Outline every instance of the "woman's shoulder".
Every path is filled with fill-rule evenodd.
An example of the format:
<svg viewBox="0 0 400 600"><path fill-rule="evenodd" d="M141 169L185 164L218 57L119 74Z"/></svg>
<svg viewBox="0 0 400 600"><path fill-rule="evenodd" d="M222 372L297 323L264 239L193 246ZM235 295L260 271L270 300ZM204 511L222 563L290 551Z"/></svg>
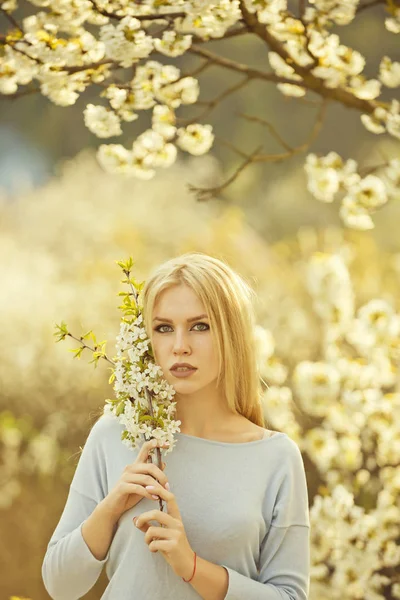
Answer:
<svg viewBox="0 0 400 600"><path fill-rule="evenodd" d="M124 427L114 416L103 412L92 425L88 434L86 444L95 445L108 445L116 440L121 441L121 437Z"/></svg>

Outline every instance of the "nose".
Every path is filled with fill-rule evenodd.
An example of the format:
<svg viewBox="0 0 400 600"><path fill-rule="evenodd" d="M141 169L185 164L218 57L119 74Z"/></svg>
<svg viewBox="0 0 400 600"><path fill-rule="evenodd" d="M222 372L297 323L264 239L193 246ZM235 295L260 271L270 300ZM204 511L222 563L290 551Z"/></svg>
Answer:
<svg viewBox="0 0 400 600"><path fill-rule="evenodd" d="M177 331L173 342L173 351L175 355L188 354L190 353L190 347L188 341L188 339L184 332L180 331L182 332Z"/></svg>

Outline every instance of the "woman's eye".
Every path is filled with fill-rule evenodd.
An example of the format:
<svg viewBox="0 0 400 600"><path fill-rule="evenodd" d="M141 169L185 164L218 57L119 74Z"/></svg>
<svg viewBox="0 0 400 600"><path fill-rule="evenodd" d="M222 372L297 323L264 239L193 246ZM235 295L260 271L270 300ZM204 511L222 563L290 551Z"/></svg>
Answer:
<svg viewBox="0 0 400 600"><path fill-rule="evenodd" d="M208 324L199 322L200 323L198 323L194 326L200 325L205 327L205 329L201 329L200 331L205 331L209 329L209 325Z"/></svg>
<svg viewBox="0 0 400 600"><path fill-rule="evenodd" d="M205 331L209 329L209 325L206 323L198 322L200 323L196 323L193 327L197 327L199 325L204 326L204 329L196 330L199 331ZM160 325L154 330L164 334L166 332L161 330L166 327L166 328L171 327L168 325Z"/></svg>

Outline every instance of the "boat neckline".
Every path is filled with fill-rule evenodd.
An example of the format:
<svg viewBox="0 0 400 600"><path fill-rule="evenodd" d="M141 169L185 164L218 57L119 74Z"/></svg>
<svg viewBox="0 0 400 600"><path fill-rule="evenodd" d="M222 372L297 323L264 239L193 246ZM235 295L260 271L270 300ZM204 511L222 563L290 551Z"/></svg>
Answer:
<svg viewBox="0 0 400 600"><path fill-rule="evenodd" d="M224 442L216 440L212 440L186 434L177 431L174 435L181 436L185 438L195 440L193 441L205 442L213 444L233 447L237 447L257 445L262 443L271 441L275 438L279 438L287 434L283 432L275 432L274 435L249 442Z"/></svg>

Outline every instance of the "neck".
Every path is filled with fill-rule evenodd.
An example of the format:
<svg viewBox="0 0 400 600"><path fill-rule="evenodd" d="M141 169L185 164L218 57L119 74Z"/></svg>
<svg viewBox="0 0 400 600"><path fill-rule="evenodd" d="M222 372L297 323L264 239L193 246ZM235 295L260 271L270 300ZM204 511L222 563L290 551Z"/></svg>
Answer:
<svg viewBox="0 0 400 600"><path fill-rule="evenodd" d="M181 421L180 429L182 433L193 436L206 438L223 429L226 425L235 415L229 408L225 400L216 390L204 392L204 389L194 394L176 394L175 399L177 403L176 408L176 419Z"/></svg>

